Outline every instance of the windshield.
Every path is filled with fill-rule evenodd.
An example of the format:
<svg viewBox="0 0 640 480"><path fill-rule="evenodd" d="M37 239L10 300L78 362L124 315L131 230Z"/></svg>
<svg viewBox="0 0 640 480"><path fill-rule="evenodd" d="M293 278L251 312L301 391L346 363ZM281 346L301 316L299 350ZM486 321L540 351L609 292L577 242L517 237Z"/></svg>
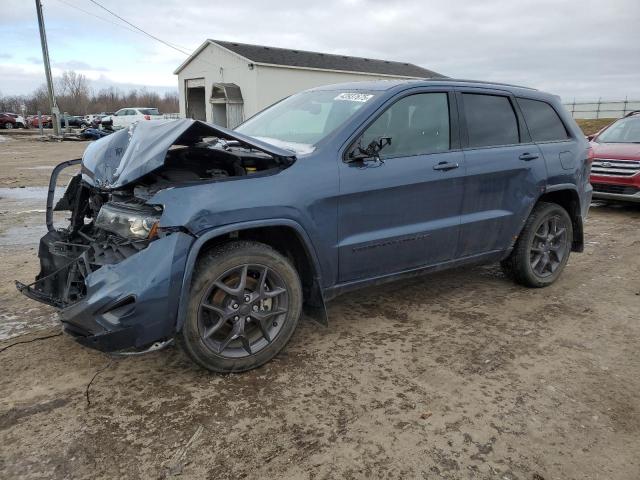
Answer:
<svg viewBox="0 0 640 480"><path fill-rule="evenodd" d="M619 120L607 129L595 139L599 143L640 143L640 116L635 117L631 117Z"/></svg>
<svg viewBox="0 0 640 480"><path fill-rule="evenodd" d="M141 108L143 109L138 109L141 114L146 115L158 115L160 114L157 108Z"/></svg>
<svg viewBox="0 0 640 480"><path fill-rule="evenodd" d="M294 151L298 153L309 153L313 150L313 146L335 130L357 111L375 96L376 92L364 91L353 92L337 91L308 91L291 96L259 113L238 127L236 131Z"/></svg>

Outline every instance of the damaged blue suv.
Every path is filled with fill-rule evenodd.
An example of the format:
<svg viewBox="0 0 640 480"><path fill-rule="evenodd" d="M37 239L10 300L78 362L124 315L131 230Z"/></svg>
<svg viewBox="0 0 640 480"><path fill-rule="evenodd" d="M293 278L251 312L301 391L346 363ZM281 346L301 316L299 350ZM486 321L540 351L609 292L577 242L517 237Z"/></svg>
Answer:
<svg viewBox="0 0 640 480"><path fill-rule="evenodd" d="M254 368L272 359L289 341L303 312L326 324L325 302L346 291L422 273L474 263L500 262L506 274L522 285L541 288L556 281L573 251L583 251L583 225L591 199L589 148L582 133L555 96L523 87L454 80L423 80L342 84L312 89L289 97L256 115L233 131L191 119L143 122L90 144L82 159L65 162L54 169L47 206L48 233L39 242L40 273L31 285L17 284L18 289L31 298L58 307L64 330L85 345L109 352L143 351L161 347L175 338L189 356L202 367L219 372L237 372ZM70 182L63 197L53 206L53 190L61 169L81 163L81 170ZM70 211L70 225L59 230L53 227L53 211Z"/></svg>

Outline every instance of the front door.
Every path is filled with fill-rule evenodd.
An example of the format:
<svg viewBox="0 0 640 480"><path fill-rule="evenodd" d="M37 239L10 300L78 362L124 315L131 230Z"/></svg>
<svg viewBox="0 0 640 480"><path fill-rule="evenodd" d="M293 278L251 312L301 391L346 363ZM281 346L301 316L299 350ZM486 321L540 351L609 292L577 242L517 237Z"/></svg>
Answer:
<svg viewBox="0 0 640 480"><path fill-rule="evenodd" d="M340 162L340 192L338 212L339 281L346 282L381 276L447 261L453 257L457 245L463 192L464 158L458 147L457 114L453 96L446 92L426 92L407 95L397 100L363 131L356 141L365 146L375 139L388 136L392 142L380 152L380 161Z"/></svg>
<svg viewBox="0 0 640 480"><path fill-rule="evenodd" d="M466 172L461 219L460 241L456 257L466 257L510 248L519 233L530 210L544 187L546 180L546 169L543 157L537 145L531 142L524 123L512 97L502 92L483 92L469 90L460 92L458 99L460 112Z"/></svg>

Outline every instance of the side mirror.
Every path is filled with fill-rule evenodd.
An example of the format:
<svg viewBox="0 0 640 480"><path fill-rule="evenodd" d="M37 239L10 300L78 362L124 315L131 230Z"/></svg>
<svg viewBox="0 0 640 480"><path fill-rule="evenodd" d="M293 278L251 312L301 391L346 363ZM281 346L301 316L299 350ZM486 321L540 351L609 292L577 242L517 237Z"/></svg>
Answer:
<svg viewBox="0 0 640 480"><path fill-rule="evenodd" d="M591 135L587 135L586 138L588 141L592 141L596 136L596 134L589 134Z"/></svg>
<svg viewBox="0 0 640 480"><path fill-rule="evenodd" d="M392 139L391 137L379 137L371 141L364 149L361 144L361 138L355 147L348 154L346 161L348 163L359 161L364 161L369 159L380 160L379 153L382 149L389 145L391 145Z"/></svg>

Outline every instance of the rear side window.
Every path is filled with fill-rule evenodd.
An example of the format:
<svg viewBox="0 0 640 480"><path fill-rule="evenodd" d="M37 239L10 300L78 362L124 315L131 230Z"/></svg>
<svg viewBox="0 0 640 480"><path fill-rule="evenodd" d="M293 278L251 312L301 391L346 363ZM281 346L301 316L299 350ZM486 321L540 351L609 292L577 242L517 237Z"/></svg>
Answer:
<svg viewBox="0 0 640 480"><path fill-rule="evenodd" d="M469 147L478 147L510 145L519 143L519 133L517 117L509 99L502 96L483 94L463 94L464 110L467 127Z"/></svg>
<svg viewBox="0 0 640 480"><path fill-rule="evenodd" d="M559 141L565 140L569 138L565 127L555 110L548 104L542 101L520 98L517 100L523 114L533 140L536 142Z"/></svg>

